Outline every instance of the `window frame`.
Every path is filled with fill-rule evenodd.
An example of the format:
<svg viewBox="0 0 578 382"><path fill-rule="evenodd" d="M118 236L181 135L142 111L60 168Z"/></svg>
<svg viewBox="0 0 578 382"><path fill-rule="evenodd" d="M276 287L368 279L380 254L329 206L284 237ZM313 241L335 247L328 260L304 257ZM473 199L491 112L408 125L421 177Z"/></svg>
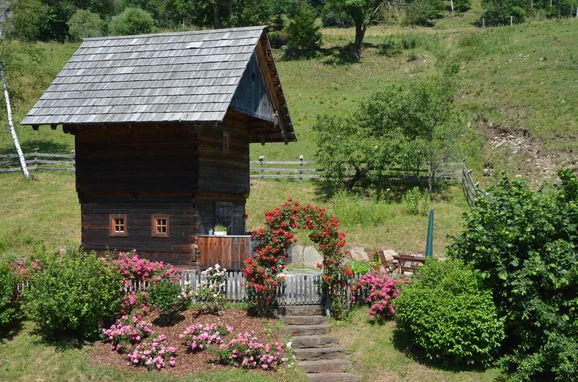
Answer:
<svg viewBox="0 0 578 382"><path fill-rule="evenodd" d="M151 215L151 236L155 238L169 238L170 236L170 218L168 214L155 214ZM163 219L167 222L165 224L166 228L166 232L158 232L158 227L159 229L158 220Z"/></svg>
<svg viewBox="0 0 578 382"><path fill-rule="evenodd" d="M109 233L110 237L127 237L128 235L128 224L127 215L125 214L110 214L109 217ZM115 230L117 225L116 222L117 219L123 219L123 221L124 231L120 232Z"/></svg>

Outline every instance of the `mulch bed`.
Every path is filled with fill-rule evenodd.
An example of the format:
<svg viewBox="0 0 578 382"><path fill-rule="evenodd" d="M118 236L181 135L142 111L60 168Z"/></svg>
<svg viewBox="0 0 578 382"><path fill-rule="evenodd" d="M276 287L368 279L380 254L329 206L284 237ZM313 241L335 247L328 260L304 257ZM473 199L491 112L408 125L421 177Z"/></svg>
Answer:
<svg viewBox="0 0 578 382"><path fill-rule="evenodd" d="M279 340L281 333L275 329L276 319L271 319L249 316L245 310L237 309L228 309L220 312L216 315L204 314L196 310L183 311L181 320L170 326L158 326L155 322L157 315L152 313L142 319L153 323L153 331L158 334L164 334L167 338L165 345L177 347L176 367L167 366L159 371L155 370L149 372L154 373L164 373L176 375L183 375L205 371L214 371L230 369L232 367L219 364L218 355L211 350L217 349L219 345L211 345L203 352L191 353L178 337L189 325L201 323L203 324L214 323L233 326L233 332L222 338L225 343L241 332L252 330L261 341L271 343ZM91 360L94 367L103 364L139 373L146 373L150 371L145 367L136 367L129 363L126 354L120 354L111 350L111 343L99 342L95 349L91 352ZM260 373L272 373L262 370L255 370Z"/></svg>

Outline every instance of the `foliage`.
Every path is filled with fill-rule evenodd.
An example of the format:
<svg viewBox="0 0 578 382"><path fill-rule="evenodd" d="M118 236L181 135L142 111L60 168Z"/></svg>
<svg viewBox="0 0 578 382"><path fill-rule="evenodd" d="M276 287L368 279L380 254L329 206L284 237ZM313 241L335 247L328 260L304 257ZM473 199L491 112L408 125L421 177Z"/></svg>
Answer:
<svg viewBox="0 0 578 382"><path fill-rule="evenodd" d="M402 199L402 203L407 213L414 215L425 215L428 213L429 203L429 199L427 195L422 193L418 187L414 187L405 193Z"/></svg>
<svg viewBox="0 0 578 382"><path fill-rule="evenodd" d="M364 261L350 261L349 260L348 265L351 271L355 274L361 274L363 275L367 273L371 272L372 268L370 262Z"/></svg>
<svg viewBox="0 0 578 382"><path fill-rule="evenodd" d="M482 16L486 25L510 25L510 17L512 17L513 23L521 23L525 21L527 14L525 6L527 2L524 0L483 0L482 4L484 8L484 12Z"/></svg>
<svg viewBox="0 0 578 382"><path fill-rule="evenodd" d="M396 321L402 335L425 354L429 359L443 364L460 366L471 365L489 366L492 362L500 343L504 337L504 325L492 300L491 290L483 288L479 273L466 267L458 260L428 260L424 266L418 268L413 282L403 288L395 301Z"/></svg>
<svg viewBox="0 0 578 382"><path fill-rule="evenodd" d="M12 326L20 317L20 302L18 298L17 286L19 281L16 271L12 265L5 262L0 262L0 332L4 332Z"/></svg>
<svg viewBox="0 0 578 382"><path fill-rule="evenodd" d="M265 228L261 228L252 232L252 237L257 243L254 256L248 259L244 274L247 281L249 299L257 310L264 313L269 312L276 306L276 288L283 281L278 275L285 267L281 262L287 259L287 251L293 240L292 230L299 229L309 230L309 239L317 245L323 257L323 265L322 286L328 292L331 303L332 315L337 318L341 318L346 314L345 297L343 290L347 285L347 280L352 274L351 270L343 262L343 252L342 247L346 244L344 232L339 232L339 220L333 216L326 216L326 210L309 204L304 206L298 201L288 200L283 205L265 213Z"/></svg>
<svg viewBox="0 0 578 382"><path fill-rule="evenodd" d="M296 54L303 54L312 52L320 47L322 35L321 36L320 27L317 23L317 19L315 11L307 2L302 1L294 18L289 23L287 27L287 39L290 47L294 52Z"/></svg>
<svg viewBox="0 0 578 382"><path fill-rule="evenodd" d="M109 24L109 30L111 35L133 35L149 33L153 31L155 23L151 14L139 8L127 8L121 13L113 17Z"/></svg>
<svg viewBox="0 0 578 382"><path fill-rule="evenodd" d="M152 324L143 320L139 315L135 315L129 316L125 315L118 319L116 321L109 329L102 329L101 337L104 341L111 342L111 349L120 353L124 353L132 350L135 345L141 342L145 339L153 335Z"/></svg>
<svg viewBox="0 0 578 382"><path fill-rule="evenodd" d="M364 275L357 280L357 284L354 288L353 300L362 304L367 304L371 306L368 316L372 319L382 322L390 318L394 317L395 312L394 301L398 295L400 290L401 284L406 281L403 279L394 279L387 273L383 271L374 271Z"/></svg>
<svg viewBox="0 0 578 382"><path fill-rule="evenodd" d="M91 12L87 10L79 9L70 18L67 23L69 36L72 41L79 41L85 38L102 36L103 33L102 28L103 24L102 20L98 14Z"/></svg>
<svg viewBox="0 0 578 382"><path fill-rule="evenodd" d="M538 379L564 381L570 375L576 376L578 372L576 353L567 352L576 348L570 344L578 337L578 266L578 178L568 170L559 171L560 181L549 193L544 188L534 193L522 181L513 181L503 177L483 195L476 200L476 205L466 216L466 229L449 249L452 256L463 260L481 272L488 287L492 288L494 300L506 322L507 339L505 364L514 379L524 381Z"/></svg>
<svg viewBox="0 0 578 382"><path fill-rule="evenodd" d="M226 269L221 267L218 263L214 267L210 267L202 272L201 273L201 283L198 288L193 294L195 301L200 307L202 311L213 314L223 309L225 302L225 297Z"/></svg>
<svg viewBox="0 0 578 382"><path fill-rule="evenodd" d="M155 369L159 370L166 367L167 362L172 367L174 367L176 363L176 348L172 346L166 346L164 343L167 337L161 334L153 336L138 344L132 352L128 354L129 361L135 366L145 366L150 370Z"/></svg>
<svg viewBox="0 0 578 382"><path fill-rule="evenodd" d="M220 362L224 364L231 365L247 369L252 369L273 370L283 362L283 352L284 346L277 342L270 344L261 343L252 331L239 333L237 337L231 340L226 344L221 345L221 349L219 353Z"/></svg>
<svg viewBox="0 0 578 382"><path fill-rule="evenodd" d="M8 34L21 39L31 41L39 39L43 39L43 22L47 15L48 10L41 0L20 0L14 2L14 6L11 9L13 13L11 22L7 24L7 30Z"/></svg>
<svg viewBox="0 0 578 382"><path fill-rule="evenodd" d="M179 337L191 352L200 352L206 349L207 345L214 344L219 345L223 343L222 337L232 332L233 328L228 325L225 326L214 323L208 324L195 324L186 328L184 332L179 335Z"/></svg>
<svg viewBox="0 0 578 382"><path fill-rule="evenodd" d="M327 0L325 2L326 12L332 11L339 15L345 15L355 26L354 56L357 60L361 60L361 51L362 45L368 26L375 22L380 15L380 9L386 1L384 0Z"/></svg>
<svg viewBox="0 0 578 382"><path fill-rule="evenodd" d="M186 309L187 301L181 294L181 288L180 284L166 279L154 284L147 290L148 294L148 300L151 305L159 309L159 319L163 322L169 322L180 312Z"/></svg>
<svg viewBox="0 0 578 382"><path fill-rule="evenodd" d="M407 25L411 25L434 26L434 20L439 17L439 14L443 8L443 2L435 0L414 0L409 2L406 12L405 22Z"/></svg>
<svg viewBox="0 0 578 382"><path fill-rule="evenodd" d="M471 0L453 0L454 7L454 11L455 10L459 12L466 12L471 9Z"/></svg>
<svg viewBox="0 0 578 382"><path fill-rule="evenodd" d="M26 310L30 319L36 323L41 331L46 335L73 335L79 338L93 338L99 334L98 324L111 322L119 308L122 295L122 285L119 275L93 254L85 253L74 250L68 250L63 253L42 253L39 257L43 269L30 279L30 287L26 289L24 294Z"/></svg>
<svg viewBox="0 0 578 382"><path fill-rule="evenodd" d="M315 126L318 149L316 157L321 166L332 176L323 179L324 188L329 192L345 187L351 189L363 180L363 186L383 189L387 179L380 170L394 166L409 170L415 170L427 163L432 169L432 177L441 162L457 155L458 142L464 131L464 124L460 114L453 105L452 88L448 86L449 80L418 80L400 85L392 84L364 100L353 113L343 116L321 116ZM354 169L354 174L350 176L350 169ZM430 190L434 180L430 178Z"/></svg>
<svg viewBox="0 0 578 382"><path fill-rule="evenodd" d="M331 197L331 210L335 215L339 217L341 224L347 227L351 227L356 225L367 226L372 226L383 225L392 217L392 213L388 209L387 204L382 200L368 200L362 196L344 190L340 190Z"/></svg>

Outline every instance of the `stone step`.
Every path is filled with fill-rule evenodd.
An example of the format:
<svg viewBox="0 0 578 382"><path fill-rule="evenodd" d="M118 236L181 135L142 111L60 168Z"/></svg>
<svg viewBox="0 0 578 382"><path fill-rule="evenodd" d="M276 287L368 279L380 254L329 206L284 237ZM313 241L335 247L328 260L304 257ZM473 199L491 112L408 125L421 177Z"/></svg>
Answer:
<svg viewBox="0 0 578 382"><path fill-rule="evenodd" d="M344 372L348 370L352 367L351 361L344 359L332 359L330 360L301 361L298 364L301 370L307 373L333 373Z"/></svg>
<svg viewBox="0 0 578 382"><path fill-rule="evenodd" d="M312 374L307 374L308 381L315 382L355 382L358 380L356 376L348 373L319 373L315 374L311 373Z"/></svg>
<svg viewBox="0 0 578 382"><path fill-rule="evenodd" d="M280 319L288 325L313 325L322 324L327 322L327 318L323 316L318 315L316 316L281 316Z"/></svg>
<svg viewBox="0 0 578 382"><path fill-rule="evenodd" d="M346 352L344 349L337 347L325 347L323 348L311 348L297 349L293 349L295 356L298 361L310 361L323 360L334 359L346 356Z"/></svg>
<svg viewBox="0 0 578 382"><path fill-rule="evenodd" d="M288 316L314 316L322 314L322 310L320 305L296 305L294 306L285 306L280 308L280 314Z"/></svg>
<svg viewBox="0 0 578 382"><path fill-rule="evenodd" d="M320 335L310 335L306 336L294 336L292 339L292 349L310 348L331 347L339 345L339 338L330 336Z"/></svg>
<svg viewBox="0 0 578 382"><path fill-rule="evenodd" d="M302 336L313 335L311 336L320 335L326 335L329 331L329 326L326 322L325 324L313 325L288 325L287 328L288 332L293 336Z"/></svg>

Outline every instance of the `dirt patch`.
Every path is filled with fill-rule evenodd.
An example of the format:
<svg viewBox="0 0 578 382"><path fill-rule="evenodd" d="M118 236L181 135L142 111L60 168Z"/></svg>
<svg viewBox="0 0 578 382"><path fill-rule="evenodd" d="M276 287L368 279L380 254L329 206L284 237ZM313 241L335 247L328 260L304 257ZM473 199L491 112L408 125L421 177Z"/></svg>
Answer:
<svg viewBox="0 0 578 382"><path fill-rule="evenodd" d="M171 326L162 326L154 325L157 314L151 314L143 319L149 322L153 322L153 331L158 334L164 334L167 338L165 345L177 347L176 366L164 368L159 371L149 371L144 367L135 367L128 362L126 354L120 354L111 350L111 344L100 342L90 354L91 361L93 366L106 365L126 370L135 374L150 373L162 373L168 375L183 375L195 373L202 371L214 371L230 369L232 366L225 366L218 363L218 356L213 349L217 349L219 345L213 345L205 351L197 353L191 353L178 337L188 326L199 323L203 324L214 323L233 326L233 331L222 339L226 342L242 331L254 330L256 336L263 342L274 342L282 339L284 334L276 325L279 321L275 319L267 319L249 316L245 310L235 309L229 309L221 312L217 315L203 314L195 310L189 310L183 313L183 319ZM256 373L271 374L271 371L255 370Z"/></svg>
<svg viewBox="0 0 578 382"><path fill-rule="evenodd" d="M485 136L492 151L497 150L506 150L507 153L512 155L515 160L509 163L517 172L521 172L530 180L540 181L554 176L557 168L556 158L552 154L545 151L539 138L531 136L530 132L526 129L508 130L495 123L488 121L483 115L479 115L476 119L479 131ZM493 165L490 160L486 160L483 176L493 176Z"/></svg>

